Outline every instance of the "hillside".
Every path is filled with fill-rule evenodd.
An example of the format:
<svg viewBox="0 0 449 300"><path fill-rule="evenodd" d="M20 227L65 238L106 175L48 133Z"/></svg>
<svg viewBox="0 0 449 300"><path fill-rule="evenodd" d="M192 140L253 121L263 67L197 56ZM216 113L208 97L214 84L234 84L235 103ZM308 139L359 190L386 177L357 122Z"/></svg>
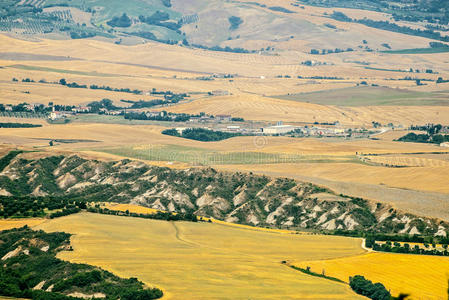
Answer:
<svg viewBox="0 0 449 300"><path fill-rule="evenodd" d="M22 158L13 154L2 158L2 171L0 175L0 191L3 196L25 196L30 195L39 198L64 196L64 203L108 201L138 204L160 210L175 212L185 212L232 222L251 225L302 229L378 231L385 233L401 233L435 235L446 235L449 224L434 219L424 218L401 212L388 205L340 195L335 195L329 190L307 183L284 178L274 178L241 173L222 173L210 168L200 169L196 168L179 170L149 166L141 162L126 160L111 162L104 162L83 159L77 156L53 156L32 160Z"/></svg>
<svg viewBox="0 0 449 300"><path fill-rule="evenodd" d="M448 41L443 31L447 29L447 7L434 1L425 9L420 5L402 7L401 1L386 7L377 2L362 1L356 6L357 10L349 10L345 7L353 7L346 1L273 1L234 1L214 0L205 2L200 0L132 0L124 2L117 0L70 1L66 0L7 0L0 5L0 30L26 38L47 37L55 39L77 39L94 38L112 41L118 44L139 44L151 40L172 44L180 44L219 51L245 53L259 51L265 55L276 55L278 50L294 49L309 52L313 48L332 50L328 53L356 51L365 52L429 47L429 42L437 40ZM358 17L353 20L334 18L333 11L352 17ZM365 40L368 31L370 40ZM404 33L410 37L404 38Z"/></svg>

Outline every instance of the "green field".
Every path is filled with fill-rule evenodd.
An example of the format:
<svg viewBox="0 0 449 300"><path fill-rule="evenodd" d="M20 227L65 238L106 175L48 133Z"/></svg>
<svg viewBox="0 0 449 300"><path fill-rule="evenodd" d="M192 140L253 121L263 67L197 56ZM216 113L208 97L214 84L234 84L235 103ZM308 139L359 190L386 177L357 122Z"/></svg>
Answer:
<svg viewBox="0 0 449 300"><path fill-rule="evenodd" d="M241 164L268 164L291 163L363 163L355 157L350 155L346 156L316 155L285 154L257 152L233 152L215 151L202 148L189 147L177 145L156 145L154 146L134 146L114 148L88 149L94 151L107 153L126 157L152 161L179 162L188 163L194 165L218 165Z"/></svg>
<svg viewBox="0 0 449 300"><path fill-rule="evenodd" d="M331 236L291 234L258 231L211 223L171 222L83 213L51 220L35 228L50 232L62 231L74 234L71 239L74 251L60 253L59 257L71 262L92 264L113 272L122 277L136 277L146 283L164 289L164 299L297 299L363 299L351 291L347 285L307 275L292 269L282 264L282 260L315 260L351 256L363 253L360 239Z"/></svg>
<svg viewBox="0 0 449 300"><path fill-rule="evenodd" d="M440 105L449 105L449 99L447 94L441 93L419 92L381 87L364 86L366 87L353 87L334 90L328 90L316 92L295 94L276 96L274 97L280 99L311 103L325 105L350 106L387 106L392 105L397 106Z"/></svg>

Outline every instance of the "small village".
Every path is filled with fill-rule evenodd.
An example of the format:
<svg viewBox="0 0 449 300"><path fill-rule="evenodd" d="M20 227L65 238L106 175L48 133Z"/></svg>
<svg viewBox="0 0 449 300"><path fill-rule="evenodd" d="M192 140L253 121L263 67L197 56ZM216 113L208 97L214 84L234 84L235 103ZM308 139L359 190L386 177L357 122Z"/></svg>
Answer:
<svg viewBox="0 0 449 300"><path fill-rule="evenodd" d="M80 115L101 115L115 117L121 116L131 120L133 119L155 121L166 123L176 122L183 126L177 126L178 131L182 131L188 128L201 128L218 131L237 133L244 135L256 135L279 136L286 135L296 137L352 137L356 138L367 137L373 132L363 128L345 128L337 121L330 123L321 124L317 123L296 125L292 124L284 124L281 120L275 124L245 120L242 118L226 114L214 115L203 113L197 115L176 114L165 111L156 111L137 109L108 109L103 107L94 112L91 105L83 106L67 106L55 105L51 102L47 105L40 103L33 103L29 104L25 103L16 106L10 105L5 105L0 109L0 113L18 117L24 113L39 118L46 118L50 122L59 122L63 121L68 122ZM133 118L136 114L139 117ZM178 118L182 115L183 118Z"/></svg>

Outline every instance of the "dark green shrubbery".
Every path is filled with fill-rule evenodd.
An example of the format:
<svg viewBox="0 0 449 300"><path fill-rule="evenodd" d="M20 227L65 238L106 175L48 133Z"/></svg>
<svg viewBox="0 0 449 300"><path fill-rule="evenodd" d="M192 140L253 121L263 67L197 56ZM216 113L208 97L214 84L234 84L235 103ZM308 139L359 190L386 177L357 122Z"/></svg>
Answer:
<svg viewBox="0 0 449 300"><path fill-rule="evenodd" d="M242 135L238 133L231 133L218 131L214 131L206 129L200 128L190 128L185 130L181 134L175 129L171 129L165 130L161 133L168 135L174 136L200 141L206 142L211 141L218 141Z"/></svg>
<svg viewBox="0 0 449 300"><path fill-rule="evenodd" d="M391 300L391 295L382 283L373 283L362 276L358 275L353 277L350 277L350 286L355 292L359 294L367 297L374 300Z"/></svg>

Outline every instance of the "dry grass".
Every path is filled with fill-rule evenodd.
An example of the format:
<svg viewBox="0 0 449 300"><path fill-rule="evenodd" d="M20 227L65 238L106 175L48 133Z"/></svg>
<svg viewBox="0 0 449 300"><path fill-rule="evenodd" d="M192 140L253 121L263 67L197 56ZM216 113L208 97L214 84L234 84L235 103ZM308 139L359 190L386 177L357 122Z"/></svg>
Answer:
<svg viewBox="0 0 449 300"><path fill-rule="evenodd" d="M449 258L445 257L441 257L418 255L390 254L383 253L370 253L364 255L344 258L318 261L297 262L292 264L303 267L310 266L312 271L319 273L323 270L325 270L326 275L336 277L347 282L349 276L362 275L374 282L381 282L396 296L400 293L405 293L410 294L410 299L418 299L441 300L447 298L447 291L449 272Z"/></svg>
<svg viewBox="0 0 449 300"><path fill-rule="evenodd" d="M163 289L167 299L308 299L362 299L349 290L348 286L309 276L285 267L280 262L285 259L311 260L332 258L363 253L359 239L325 236L301 235L287 235L236 228L217 224L201 223L169 222L83 213L53 220L38 227L47 231L64 231L73 233L72 244L75 251L61 253L60 257L73 262L97 265L124 277L136 277L150 285L155 285Z"/></svg>

